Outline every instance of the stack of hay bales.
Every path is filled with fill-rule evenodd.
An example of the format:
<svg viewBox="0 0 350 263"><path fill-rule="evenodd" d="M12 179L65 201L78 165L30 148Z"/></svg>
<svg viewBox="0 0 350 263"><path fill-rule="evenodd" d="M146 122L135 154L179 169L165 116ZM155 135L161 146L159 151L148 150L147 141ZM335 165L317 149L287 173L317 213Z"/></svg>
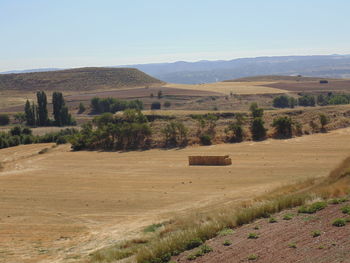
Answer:
<svg viewBox="0 0 350 263"><path fill-rule="evenodd" d="M231 165L232 163L231 157L230 159L228 154L224 156L189 156L189 165L219 165L217 166L224 165Z"/></svg>

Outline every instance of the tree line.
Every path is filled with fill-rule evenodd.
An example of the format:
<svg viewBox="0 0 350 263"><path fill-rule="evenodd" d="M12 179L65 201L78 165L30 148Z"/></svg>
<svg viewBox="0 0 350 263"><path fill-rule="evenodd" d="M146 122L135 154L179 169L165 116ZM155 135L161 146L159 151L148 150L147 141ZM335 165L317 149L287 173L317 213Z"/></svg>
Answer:
<svg viewBox="0 0 350 263"><path fill-rule="evenodd" d="M90 102L91 108L91 112L94 114L99 114L108 112L109 113L115 113L119 111L123 111L127 109L143 110L143 102L139 100L135 100L127 101L109 97L105 98L93 97Z"/></svg>
<svg viewBox="0 0 350 263"><path fill-rule="evenodd" d="M5 148L16 146L23 144L46 143L54 142L58 144L62 144L67 142L69 137L78 132L74 129L65 129L58 132L47 133L44 135L39 136L37 135L33 135L31 129L27 127L15 126L10 131L6 132L0 132L0 149Z"/></svg>
<svg viewBox="0 0 350 263"><path fill-rule="evenodd" d="M334 94L330 91L327 95L323 94L320 94L316 96L312 95L305 95L305 94L298 98L297 99L293 97L285 95L281 95L274 98L273 101L273 106L277 108L293 108L299 105L300 106L313 107L317 105L321 106L332 105L350 104L350 95L348 94Z"/></svg>

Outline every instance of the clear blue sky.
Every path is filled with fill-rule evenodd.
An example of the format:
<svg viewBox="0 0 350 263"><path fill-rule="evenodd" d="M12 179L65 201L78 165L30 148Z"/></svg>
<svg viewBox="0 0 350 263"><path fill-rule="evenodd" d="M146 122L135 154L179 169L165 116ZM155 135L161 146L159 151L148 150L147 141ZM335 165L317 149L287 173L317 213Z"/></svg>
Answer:
<svg viewBox="0 0 350 263"><path fill-rule="evenodd" d="M0 71L46 67L106 66L137 63L168 62L179 60L195 61L205 59L213 60L272 55L350 54L350 20L349 16L350 0L135 0L0 0Z"/></svg>

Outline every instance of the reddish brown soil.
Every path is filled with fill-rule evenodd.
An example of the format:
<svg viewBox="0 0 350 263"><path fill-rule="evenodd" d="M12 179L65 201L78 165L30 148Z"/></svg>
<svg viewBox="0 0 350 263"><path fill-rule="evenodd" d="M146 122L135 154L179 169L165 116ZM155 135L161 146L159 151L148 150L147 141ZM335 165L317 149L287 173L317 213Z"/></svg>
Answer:
<svg viewBox="0 0 350 263"><path fill-rule="evenodd" d="M339 210L346 204L330 205L325 209L314 214L298 214L296 209L284 211L274 216L278 221L275 223L269 223L268 219L261 219L251 224L235 229L234 233L230 235L215 238L206 242L206 244L213 248L213 251L192 261L188 260L187 256L195 251L187 251L172 260L176 262L218 262L222 263L249 262L280 263L309 262L322 263L341 262L346 263L350 262L350 223L343 227L336 227L331 225L334 219L347 217ZM283 215L292 212L295 216L290 220L283 220ZM257 233L260 237L256 239L247 239L249 233ZM312 237L312 232L317 230L321 231L321 235L317 237ZM255 260L248 260L248 257L254 253L258 258ZM233 243L229 246L224 246L223 243L226 239ZM296 248L291 247L290 244L295 244ZM258 230L254 229L255 226L259 226Z"/></svg>
<svg viewBox="0 0 350 263"><path fill-rule="evenodd" d="M329 83L325 84L320 84L319 81L313 81L291 82L280 82L268 84L264 85L266 86L279 89L295 92L336 92L334 91L343 92L350 92L350 80L329 80Z"/></svg>

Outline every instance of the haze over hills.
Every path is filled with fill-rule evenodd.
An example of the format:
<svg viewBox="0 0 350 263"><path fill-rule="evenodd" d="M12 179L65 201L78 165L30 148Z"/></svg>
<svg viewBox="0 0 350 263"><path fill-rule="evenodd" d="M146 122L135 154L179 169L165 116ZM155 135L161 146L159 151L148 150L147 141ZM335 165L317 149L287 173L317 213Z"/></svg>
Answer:
<svg viewBox="0 0 350 263"><path fill-rule="evenodd" d="M0 74L0 90L24 90L28 91L33 90L76 91L95 90L105 88L136 87L155 84L161 84L162 82L134 68L78 68L74 69L62 70L55 71L39 72L12 74Z"/></svg>
<svg viewBox="0 0 350 263"><path fill-rule="evenodd" d="M182 61L171 63L129 65L129 67L133 67L164 81L174 83L194 84L214 82L253 76L268 75L300 75L314 77L341 78L350 78L350 55L321 55L319 56L291 56L269 57L245 58L223 61L209 61L187 62Z"/></svg>
<svg viewBox="0 0 350 263"><path fill-rule="evenodd" d="M279 75L294 76L299 75L311 77L338 78L350 78L350 55L320 55L316 56L286 56L266 57L244 58L229 60L224 60L210 61L204 60L196 62L189 62L181 61L170 63L162 63L140 64L121 66L107 67L110 68L135 68L160 80L171 83L195 84L206 83L229 80L254 76L273 75ZM55 68L45 68L41 69L35 69L11 71L3 72L4 73L48 72L59 70Z"/></svg>

